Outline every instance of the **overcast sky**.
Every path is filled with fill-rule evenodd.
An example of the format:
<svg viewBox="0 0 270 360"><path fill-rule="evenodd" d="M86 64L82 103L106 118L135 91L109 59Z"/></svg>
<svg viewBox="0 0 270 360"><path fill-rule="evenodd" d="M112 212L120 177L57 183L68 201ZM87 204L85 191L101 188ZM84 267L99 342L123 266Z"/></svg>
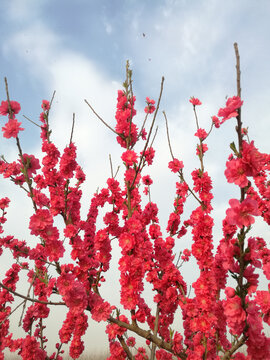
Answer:
<svg viewBox="0 0 270 360"><path fill-rule="evenodd" d="M115 123L114 116L117 92L125 77L125 63L128 58L133 69L134 91L137 98L136 107L138 112L137 123L141 124L146 95L157 100L160 88L161 77L165 76L164 93L161 104L161 110L165 110L169 120L174 155L184 161L187 174L200 164L194 158L196 142L194 137L195 123L189 98L193 96L198 97L204 104L198 109L201 126L209 130L211 118L225 104L226 98L236 94L234 42L238 42L241 59L243 111L243 125L249 128L250 137L262 152L269 152L270 46L269 38L270 28L269 22L270 2L266 0L255 1L247 0L207 1L191 0L151 0L110 0L1 0L0 9L0 98L5 100L4 75L8 78L10 98L21 103L23 114L38 122L41 100L50 99L55 89L56 94L51 116L53 139L61 149L69 142L72 114L76 114L74 140L77 144L80 162L88 176L83 207L86 211L92 193L104 184L110 173L108 157L111 153L115 169L120 163L118 157L121 152L112 133L94 117L83 100L88 100L96 110L112 127ZM214 131L208 142L209 150L205 158L206 167L214 182L215 206L216 242L220 233L220 222L224 215L229 198L237 196L238 191L233 184L226 185L223 174L226 160L230 152L229 143L236 140L234 120L228 120L220 130ZM161 111L157 121L159 128L155 144L157 150L155 163L150 171L153 178L152 200L159 203L161 222L165 224L173 199L175 178L167 168L167 163L171 160L167 143L164 120ZM10 217L16 220L16 225L10 220L6 228L19 236L29 236L25 220L31 213L31 203L27 209L23 196L1 180L0 198L8 194L13 202L10 208ZM27 153L40 153L38 129L21 117L25 130L21 136L23 151ZM0 151L10 162L17 157L14 141L0 138ZM104 344L93 337L99 330L93 330L90 336L88 348L101 348ZM178 249L192 246L189 238L185 244L177 244ZM24 205L24 212L19 213L17 204ZM258 230L265 231L261 224ZM1 128L4 122L0 118Z"/></svg>

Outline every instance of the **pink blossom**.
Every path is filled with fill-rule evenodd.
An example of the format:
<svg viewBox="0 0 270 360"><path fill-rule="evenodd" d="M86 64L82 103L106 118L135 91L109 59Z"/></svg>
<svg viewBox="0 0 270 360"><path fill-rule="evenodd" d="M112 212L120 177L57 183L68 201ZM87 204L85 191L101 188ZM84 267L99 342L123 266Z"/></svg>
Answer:
<svg viewBox="0 0 270 360"><path fill-rule="evenodd" d="M220 122L217 116L212 116L212 120L215 127L218 128L220 127Z"/></svg>
<svg viewBox="0 0 270 360"><path fill-rule="evenodd" d="M226 287L225 289L225 293L229 299L230 298L231 298L235 296L235 291L234 289L230 287Z"/></svg>
<svg viewBox="0 0 270 360"><path fill-rule="evenodd" d="M172 172L177 173L181 168L182 170L184 166L182 161L181 161L176 158L174 158L172 162L171 160L168 165L169 169L171 169Z"/></svg>
<svg viewBox="0 0 270 360"><path fill-rule="evenodd" d="M204 140L207 136L207 132L203 129L199 128L195 134L195 137L196 135L199 139Z"/></svg>
<svg viewBox="0 0 270 360"><path fill-rule="evenodd" d="M94 305L92 309L91 313L93 320L97 321L98 322L102 321L106 321L109 317L112 311L112 309L109 303L107 302L100 301Z"/></svg>
<svg viewBox="0 0 270 360"><path fill-rule="evenodd" d="M142 177L142 181L144 185L148 186L152 184L153 182L150 176L149 175L145 175L147 176Z"/></svg>
<svg viewBox="0 0 270 360"><path fill-rule="evenodd" d="M197 145L196 154L196 155L201 156L201 152L203 155L208 149L208 148L207 144L202 143L204 144L200 145Z"/></svg>
<svg viewBox="0 0 270 360"><path fill-rule="evenodd" d="M82 284L78 281L73 281L72 286L64 290L64 293L62 293L64 301L71 311L75 313L82 312L87 306L87 296L84 288Z"/></svg>
<svg viewBox="0 0 270 360"><path fill-rule="evenodd" d="M240 334L243 329L245 323L246 317L246 315L244 309L243 309L241 304L241 300L239 296L235 296L231 298L229 298L223 303L224 311L225 314L228 322L228 324L234 334L240 335Z"/></svg>
<svg viewBox="0 0 270 360"><path fill-rule="evenodd" d="M5 138L9 138L14 137L15 139L18 135L19 131L23 131L25 129L20 127L20 126L22 123L17 121L17 119L12 119L11 117L7 123L6 123L4 127L2 127L3 135Z"/></svg>
<svg viewBox="0 0 270 360"><path fill-rule="evenodd" d="M8 101L2 101L0 107L0 115L2 115L4 116L9 114L9 110ZM16 101L10 101L11 112L12 110L13 114L16 114L20 112L21 108L20 104Z"/></svg>
<svg viewBox="0 0 270 360"><path fill-rule="evenodd" d="M6 198L1 198L0 201L0 209L3 210L7 207L8 207L10 200L8 197L4 197Z"/></svg>
<svg viewBox="0 0 270 360"><path fill-rule="evenodd" d="M131 166L135 163L136 165L137 161L137 158L138 156L135 151L131 150L128 150L126 151L122 154L121 159L125 162L127 166Z"/></svg>
<svg viewBox="0 0 270 360"><path fill-rule="evenodd" d="M256 200L254 200L249 197L248 197L240 203L240 201L236 199L230 199L229 203L231 207L226 211L227 217L227 222L231 225L236 225L241 228L244 226L248 227L256 221L252 215L257 216L261 214L258 208L258 204Z"/></svg>
<svg viewBox="0 0 270 360"><path fill-rule="evenodd" d="M38 235L39 235L41 231L45 230L46 227L50 225L52 225L53 221L52 217L49 211L45 209L38 209L35 214L32 215L30 219L29 227L31 231L31 234Z"/></svg>
<svg viewBox="0 0 270 360"><path fill-rule="evenodd" d="M41 106L44 111L48 111L50 108L50 102L48 100L44 100L43 99L42 104Z"/></svg>
<svg viewBox="0 0 270 360"><path fill-rule="evenodd" d="M242 158L237 158L226 162L226 169L224 173L229 183L234 183L242 188L247 186L248 185L248 181L246 171L247 173L247 167L243 161L242 162Z"/></svg>
<svg viewBox="0 0 270 360"><path fill-rule="evenodd" d="M238 116L238 112L236 110L240 108L242 106L243 102L240 97L236 96L232 96L234 97L228 99L226 103L226 107L225 108L221 108L218 113L218 116L223 118L222 119L221 124L225 122L227 120L233 117L237 117Z"/></svg>
<svg viewBox="0 0 270 360"><path fill-rule="evenodd" d="M148 165L150 165L154 162L153 161L155 154L155 150L151 147L149 147L149 149L148 147L144 153L144 156L146 161ZM144 152L139 153L142 155L143 153Z"/></svg>
<svg viewBox="0 0 270 360"><path fill-rule="evenodd" d="M193 104L193 106L201 105L202 104L200 100L197 98L191 97L189 101L189 102Z"/></svg>
<svg viewBox="0 0 270 360"><path fill-rule="evenodd" d="M155 110L155 105L154 107L155 102L156 101L152 100L148 97L146 97L146 101L147 105L144 110L146 114L147 113L149 113L150 114L154 112Z"/></svg>
<svg viewBox="0 0 270 360"><path fill-rule="evenodd" d="M28 176L29 178L33 176L33 174L36 174L36 170L40 169L39 159L38 159L33 155L23 154L23 160L27 170ZM20 160L21 162L21 159Z"/></svg>

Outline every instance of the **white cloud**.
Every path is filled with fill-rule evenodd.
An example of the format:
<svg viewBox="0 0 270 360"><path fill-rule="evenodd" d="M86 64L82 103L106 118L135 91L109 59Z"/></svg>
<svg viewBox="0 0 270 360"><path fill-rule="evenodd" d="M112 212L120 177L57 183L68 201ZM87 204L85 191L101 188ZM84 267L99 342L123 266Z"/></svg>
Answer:
<svg viewBox="0 0 270 360"><path fill-rule="evenodd" d="M113 27L112 26L109 22L105 21L104 20L105 31L108 32L106 33L110 35L113 31Z"/></svg>

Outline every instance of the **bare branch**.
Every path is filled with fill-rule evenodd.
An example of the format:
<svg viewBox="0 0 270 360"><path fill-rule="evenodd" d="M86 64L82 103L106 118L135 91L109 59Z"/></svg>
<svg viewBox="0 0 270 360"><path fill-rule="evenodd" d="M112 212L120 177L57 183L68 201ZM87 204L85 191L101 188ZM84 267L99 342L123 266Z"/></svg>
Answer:
<svg viewBox="0 0 270 360"><path fill-rule="evenodd" d="M246 336L244 336L234 345L233 345L231 349L225 352L224 357L223 355L222 360L228 360L232 357L230 356L243 345L247 339Z"/></svg>
<svg viewBox="0 0 270 360"><path fill-rule="evenodd" d="M72 128L71 133L70 140L69 144L71 144L73 135L75 120L75 113L73 113Z"/></svg>
<svg viewBox="0 0 270 360"><path fill-rule="evenodd" d="M158 126L157 126L153 137L152 141L150 145L150 147L152 147L158 131Z"/></svg>
<svg viewBox="0 0 270 360"><path fill-rule="evenodd" d="M165 341L152 334L151 330L145 330L131 324L126 323L110 316L108 320L108 321L116 324L121 327L125 328L135 333L144 338L149 340L153 343L154 343L159 347L166 350L171 353L176 355L182 360L186 360L187 357L184 351L181 352L177 354L175 354L173 350L172 349L172 344Z"/></svg>
<svg viewBox="0 0 270 360"><path fill-rule="evenodd" d="M237 79L237 94L240 98L241 96L241 83L240 78L241 74L240 67L240 58L239 54L238 45L237 43L234 43L234 46L236 58L236 63Z"/></svg>
<svg viewBox="0 0 270 360"><path fill-rule="evenodd" d="M14 295L26 300L30 300L29 301L38 303L48 305L67 305L63 302L49 302L43 301L36 299L30 298L21 294L17 293L19 292L14 291L6 286L0 282L0 287L4 288L6 290Z"/></svg>
<svg viewBox="0 0 270 360"><path fill-rule="evenodd" d="M167 117L165 111L163 111L163 114L165 118L166 126L167 136L169 148L172 158L174 159L174 156L172 150L170 139L168 126L168 122Z"/></svg>
<svg viewBox="0 0 270 360"><path fill-rule="evenodd" d="M1 326L7 318L11 316L13 312L14 313L23 303L24 305L25 300L23 301L14 308L5 319L0 322L0 328Z"/></svg>
<svg viewBox="0 0 270 360"><path fill-rule="evenodd" d="M24 118L28 120L28 121L32 123L38 127L40 128L42 127L35 122L29 118L27 116L23 115Z"/></svg>
<svg viewBox="0 0 270 360"><path fill-rule="evenodd" d="M9 94L8 85L7 79L5 76L4 81L5 79L5 85L7 98L8 104L9 114L10 118L13 118L14 115L13 114L12 108L11 107Z"/></svg>
<svg viewBox="0 0 270 360"><path fill-rule="evenodd" d="M140 161L137 168L136 173L136 174L130 187L131 188L132 188L134 184L139 171L141 170L141 167L144 155L150 140L151 135L155 121L159 108L162 95L163 91L163 86L165 80L163 76L161 82L160 92L156 108L154 114L150 129L142 154L140 158Z"/></svg>
<svg viewBox="0 0 270 360"><path fill-rule="evenodd" d="M117 335L117 337L122 347L126 353L128 358L128 359L133 360L135 359L131 352L130 352L129 348L126 343L123 337L124 336L121 336Z"/></svg>
<svg viewBox="0 0 270 360"><path fill-rule="evenodd" d="M49 118L50 109L51 109L53 101L54 101L54 96L55 98L56 91L54 90L50 103L50 105L49 109L47 113L47 118Z"/></svg>
<svg viewBox="0 0 270 360"><path fill-rule="evenodd" d="M109 158L111 173L112 178L113 176L113 168L112 163L111 154L109 154Z"/></svg>
<svg viewBox="0 0 270 360"><path fill-rule="evenodd" d="M89 103L86 99L84 99L85 103L89 106L92 111L101 122L106 126L113 132L118 136L121 136L121 134L119 134L109 125L101 118L102 117L98 115L94 109Z"/></svg>
<svg viewBox="0 0 270 360"><path fill-rule="evenodd" d="M156 314L154 328L154 336L157 336L158 329L159 317L159 305L157 304L156 310ZM152 347L151 352L150 360L154 360L155 358L156 344L154 343L152 343Z"/></svg>

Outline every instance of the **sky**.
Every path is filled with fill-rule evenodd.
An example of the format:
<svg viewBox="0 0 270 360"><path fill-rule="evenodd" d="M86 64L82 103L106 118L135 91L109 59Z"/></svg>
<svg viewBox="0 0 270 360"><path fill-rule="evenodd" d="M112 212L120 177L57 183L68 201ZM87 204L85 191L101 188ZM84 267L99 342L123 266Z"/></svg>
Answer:
<svg viewBox="0 0 270 360"><path fill-rule="evenodd" d="M166 111L169 122L172 146L175 156L184 161L187 179L191 179L189 173L200 165L194 156L196 145L194 135L196 126L189 98L195 95L203 104L198 110L200 126L209 129L212 116L217 114L219 108L225 105L226 97L236 95L236 84L234 42L238 43L241 60L241 71L242 97L244 101L242 116L244 126L249 128L249 134L261 152L269 152L269 135L270 63L269 23L270 3L266 0L229 0L225 1L151 0L98 0L2 0L0 6L0 99L6 99L4 77L8 79L10 98L21 103L21 113L38 122L42 99L51 99L54 90L56 93L50 119L53 132L52 138L61 150L69 142L73 113L76 119L73 138L78 148L78 158L87 175L87 182L84 189L83 211L87 211L89 200L98 187L102 187L110 174L109 154L111 154L114 168L121 164L119 158L121 151L112 133L92 113L83 99L87 99L104 120L113 127L117 92L125 78L125 64L129 59L133 74L133 86L136 97L137 123L142 124L146 96L158 100L161 78L165 77L164 90L157 122L158 130L155 142L156 154L154 165L149 170L154 182L151 192L152 200L158 204L161 224L165 227L169 212L172 208L176 178L167 168L170 157L162 111ZM219 130L214 131L207 142L209 149L205 158L205 165L213 180L214 191L215 245L222 234L220 225L230 198L238 196L238 190L233 184L226 184L224 173L225 162L230 153L229 144L236 140L235 123L234 120L226 122ZM6 229L18 236L29 237L26 221L32 212L31 204L27 205L23 194L9 183L0 179L0 197L8 195L12 200ZM38 128L20 116L25 131L20 134L24 153L40 154L40 142ZM91 328L86 337L89 351L102 350L104 345L102 325L95 327L91 321ZM8 161L16 160L17 154L14 141L0 138L0 154L4 154ZM115 256L109 278L113 280L117 269L117 249L113 249ZM191 245L190 241L175 245L178 251ZM265 227L260 223L255 230L267 234ZM183 271L191 282L191 270L188 266ZM108 281L104 293L110 297L112 292ZM5 120L0 119L1 127Z"/></svg>

